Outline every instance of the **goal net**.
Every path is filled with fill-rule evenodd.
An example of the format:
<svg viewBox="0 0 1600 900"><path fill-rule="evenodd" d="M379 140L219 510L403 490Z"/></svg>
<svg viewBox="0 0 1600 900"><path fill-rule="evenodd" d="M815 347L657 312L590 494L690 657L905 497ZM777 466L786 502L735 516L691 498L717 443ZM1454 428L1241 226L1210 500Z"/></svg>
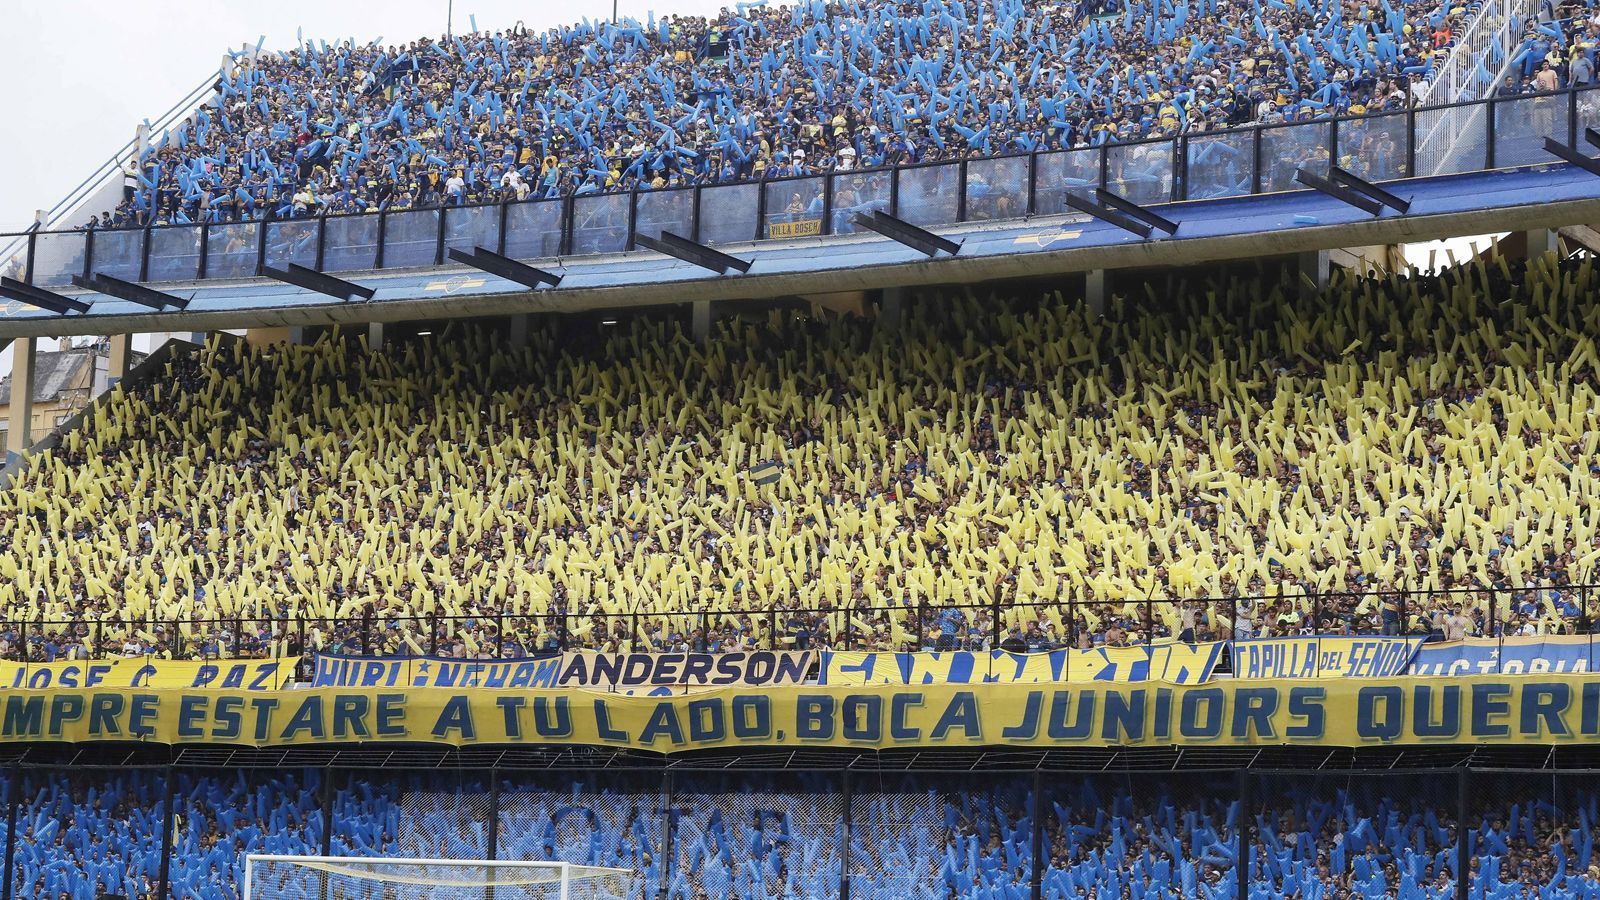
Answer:
<svg viewBox="0 0 1600 900"><path fill-rule="evenodd" d="M546 862L466 860L431 860L396 858L250 855L246 857L243 900L470 900L630 900L631 874L630 870Z"/></svg>

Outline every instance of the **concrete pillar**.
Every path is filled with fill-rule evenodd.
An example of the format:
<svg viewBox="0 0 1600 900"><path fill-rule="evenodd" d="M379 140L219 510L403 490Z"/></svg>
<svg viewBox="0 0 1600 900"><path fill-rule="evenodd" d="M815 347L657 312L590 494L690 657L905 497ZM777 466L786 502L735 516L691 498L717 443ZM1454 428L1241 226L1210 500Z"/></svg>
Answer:
<svg viewBox="0 0 1600 900"><path fill-rule="evenodd" d="M1107 300L1107 270L1099 269L1085 272L1085 302L1092 314L1103 316L1105 312Z"/></svg>
<svg viewBox="0 0 1600 900"><path fill-rule="evenodd" d="M692 337L698 343L704 343L709 340L712 320L711 301L692 301Z"/></svg>
<svg viewBox="0 0 1600 900"><path fill-rule="evenodd" d="M1524 232L1527 258L1536 259L1547 253L1559 252L1557 231L1550 229L1535 229Z"/></svg>
<svg viewBox="0 0 1600 900"><path fill-rule="evenodd" d="M1328 251L1308 251L1297 255L1298 272L1300 276L1301 295L1304 297L1319 293L1327 287L1330 270L1330 257Z"/></svg>
<svg viewBox="0 0 1600 900"><path fill-rule="evenodd" d="M6 458L8 462L28 449L32 442L31 430L37 346L37 337L15 338L11 346L13 351Z"/></svg>
<svg viewBox="0 0 1600 900"><path fill-rule="evenodd" d="M287 342L292 345L298 345L310 343L311 333L309 328L305 326L292 326L288 328Z"/></svg>
<svg viewBox="0 0 1600 900"><path fill-rule="evenodd" d="M378 322L372 322L368 324L367 335L367 343L369 352L379 350L384 347L385 335L384 323Z"/></svg>
<svg viewBox="0 0 1600 900"><path fill-rule="evenodd" d="M888 330L900 330L903 320L904 289L899 287L889 287L881 290L878 318L879 327Z"/></svg>
<svg viewBox="0 0 1600 900"><path fill-rule="evenodd" d="M106 385L108 389L112 388L125 377L129 368L132 354L132 334L125 333L109 335L109 356L107 368L107 380Z"/></svg>
<svg viewBox="0 0 1600 900"><path fill-rule="evenodd" d="M529 314L517 314L509 317L507 333L507 344L514 349L519 349L527 346L529 330Z"/></svg>

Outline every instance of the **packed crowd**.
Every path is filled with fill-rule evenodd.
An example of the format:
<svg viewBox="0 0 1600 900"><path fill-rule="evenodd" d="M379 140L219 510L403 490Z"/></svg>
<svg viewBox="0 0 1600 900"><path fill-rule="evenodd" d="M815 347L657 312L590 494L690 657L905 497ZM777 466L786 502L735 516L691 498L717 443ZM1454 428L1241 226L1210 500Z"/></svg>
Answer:
<svg viewBox="0 0 1600 900"><path fill-rule="evenodd" d="M1236 4L1225 0L1116 0L1110 3L1045 3L1034 0L909 0L897 3L803 1L789 5L741 4L710 19L680 16L582 24L543 32L487 31L394 45L306 42L287 52L242 51L218 81L218 97L125 169L126 202L90 223L102 227L358 212L742 180L1078 146L1225 127L1399 108L1448 50L1473 6L1423 0Z"/></svg>
<svg viewBox="0 0 1600 900"><path fill-rule="evenodd" d="M1515 48L1504 79L1494 92L1502 96L1533 92L1547 92L1569 87L1584 87L1596 84L1597 51L1600 47L1600 18L1593 4L1582 0L1542 0L1535 15L1525 23L1521 42ZM1486 70L1480 70L1479 77L1486 78Z"/></svg>
<svg viewBox="0 0 1600 900"><path fill-rule="evenodd" d="M858 784L847 802L833 775L684 774L668 802L657 778L634 782L623 776L505 775L491 805L489 776L445 771L420 775L264 770L173 773L171 896L239 898L246 853L321 855L325 843L334 856L483 859L491 855L490 816L497 817L494 856L623 869L595 898L832 897L845 874L852 895L877 900L920 898L999 900L1028 895L1033 876L1035 839L1030 776L976 778L963 792L929 788L927 775ZM1400 900L1448 900L1456 895L1459 803L1455 777L1307 774L1250 777L1258 799L1243 807L1228 778L1200 774L1094 778L1064 775L1050 779L1039 829L1042 897L1235 898L1243 858L1252 898L1396 897ZM163 772L25 772L18 811L14 896L80 899L156 896L166 811ZM1592 789L1554 790L1585 781L1582 775L1535 778L1473 773L1485 781L1468 806L1469 895L1484 900L1595 898L1600 895L1600 863L1593 840L1600 804ZM316 896L322 884L305 870L282 867L257 872L281 896ZM843 827L845 802L851 803L849 832ZM1248 852L1240 854L1240 835L1250 834Z"/></svg>
<svg viewBox="0 0 1600 900"><path fill-rule="evenodd" d="M377 351L327 335L313 345L261 347L221 338L104 405L0 493L0 602L10 654L275 655L293 638L313 650L490 656L567 646L608 650L773 647L884 649L982 645L1015 628L1039 648L1311 633L1456 633L1501 635L1589 632L1600 543L1596 327L1600 276L1590 263L1544 261L1527 268L1481 263L1449 276L1340 277L1324 296L1304 304L1293 281L1253 275L1178 287L1158 305L1120 302L1103 318L1061 298L930 298L893 334L858 320L730 319L702 346L664 319L535 336L511 350L489 329L421 339Z"/></svg>

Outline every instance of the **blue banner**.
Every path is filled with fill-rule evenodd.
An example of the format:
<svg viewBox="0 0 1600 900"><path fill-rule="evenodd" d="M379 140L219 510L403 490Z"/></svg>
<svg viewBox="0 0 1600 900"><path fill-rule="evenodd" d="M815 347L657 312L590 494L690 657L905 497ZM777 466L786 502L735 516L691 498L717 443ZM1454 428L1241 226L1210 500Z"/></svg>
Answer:
<svg viewBox="0 0 1600 900"><path fill-rule="evenodd" d="M1545 637L1474 638L1456 642L1426 644L1419 652L1410 673L1415 675L1546 674L1586 673L1594 670L1595 650L1592 636L1549 636Z"/></svg>
<svg viewBox="0 0 1600 900"><path fill-rule="evenodd" d="M1282 638L1270 638L1236 641L1232 643L1233 677L1240 679L1360 678L1391 677L1408 673L1424 637L1305 636Z"/></svg>

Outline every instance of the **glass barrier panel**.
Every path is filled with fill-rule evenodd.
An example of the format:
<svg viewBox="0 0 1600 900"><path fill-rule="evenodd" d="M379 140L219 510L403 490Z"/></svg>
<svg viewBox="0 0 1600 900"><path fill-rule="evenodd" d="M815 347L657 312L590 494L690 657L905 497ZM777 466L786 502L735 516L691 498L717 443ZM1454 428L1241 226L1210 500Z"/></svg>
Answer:
<svg viewBox="0 0 1600 900"><path fill-rule="evenodd" d="M1494 167L1502 168L1549 163L1555 158L1543 150L1543 140L1550 137L1561 143L1569 143L1568 124L1568 95L1562 94L1510 98L1494 101Z"/></svg>
<svg viewBox="0 0 1600 900"><path fill-rule="evenodd" d="M193 280L197 278L203 229L199 226L188 225L153 229L151 233L148 275L148 280L152 282Z"/></svg>
<svg viewBox="0 0 1600 900"><path fill-rule="evenodd" d="M1577 140L1581 143L1585 143L1584 133L1586 128L1600 128L1600 88L1592 88L1576 92L1573 98L1567 102L1575 104L1576 124L1576 132Z"/></svg>
<svg viewBox="0 0 1600 900"><path fill-rule="evenodd" d="M874 211L888 212L892 195L892 172L852 172L833 175L832 218L832 234L845 234L863 231L851 221L854 214L869 214Z"/></svg>
<svg viewBox="0 0 1600 900"><path fill-rule="evenodd" d="M135 281L140 277L143 242L143 231L139 229L98 230L95 234L91 262L94 273L108 275L125 280Z"/></svg>
<svg viewBox="0 0 1600 900"><path fill-rule="evenodd" d="M448 207L443 212L445 219L445 249L455 249L470 253L480 246L493 252L499 252L500 213L501 209L498 205L482 206ZM449 262L447 255L445 261Z"/></svg>
<svg viewBox="0 0 1600 900"><path fill-rule="evenodd" d="M0 237L0 257L0 275L26 282L28 275L26 269L28 249L28 237L24 234L9 234Z"/></svg>
<svg viewBox="0 0 1600 900"><path fill-rule="evenodd" d="M629 194L577 196L574 202L573 254L590 254L622 252L628 249Z"/></svg>
<svg viewBox="0 0 1600 900"><path fill-rule="evenodd" d="M1185 171L1186 181L1186 199L1194 200L1223 198L1250 194L1252 187L1252 168L1254 148L1254 131L1245 131L1193 136L1188 139Z"/></svg>
<svg viewBox="0 0 1600 900"><path fill-rule="evenodd" d="M1317 174L1326 175L1330 161L1330 128L1328 122L1294 122L1293 123L1263 128L1261 138L1261 191L1266 192L1299 190L1302 186L1295 180L1297 170L1303 167Z"/></svg>
<svg viewBox="0 0 1600 900"><path fill-rule="evenodd" d="M681 237L693 239L694 203L693 188L642 192L637 195L638 205L635 226L636 233L655 238L659 237L663 232L671 232Z"/></svg>
<svg viewBox="0 0 1600 900"><path fill-rule="evenodd" d="M1483 103L1440 109L1425 109L1416 111L1416 176L1429 176L1481 171L1486 163L1488 117Z"/></svg>
<svg viewBox="0 0 1600 900"><path fill-rule="evenodd" d="M1406 113L1377 115L1339 122L1336 133L1338 165L1346 170L1368 180L1377 182L1408 177L1406 153Z"/></svg>
<svg viewBox="0 0 1600 900"><path fill-rule="evenodd" d="M765 239L780 239L822 235L825 202L823 178L809 177L766 183Z"/></svg>
<svg viewBox="0 0 1600 900"><path fill-rule="evenodd" d="M714 244L744 242L756 239L760 186L756 184L740 184L703 188L700 202L699 221L701 243Z"/></svg>
<svg viewBox="0 0 1600 900"><path fill-rule="evenodd" d="M967 221L1016 218L1026 215L1029 189L1030 158L1025 156L972 160L968 162L966 214Z"/></svg>
<svg viewBox="0 0 1600 900"><path fill-rule="evenodd" d="M72 277L83 274L85 258L87 232L39 232L35 239L33 266L30 283L42 287L70 286Z"/></svg>
<svg viewBox="0 0 1600 900"><path fill-rule="evenodd" d="M253 277L257 271L258 233L259 222L243 222L221 225L211 225L207 237L207 261L206 278L211 279Z"/></svg>
<svg viewBox="0 0 1600 900"><path fill-rule="evenodd" d="M562 232L562 200L513 203L507 210L505 256L518 259L534 259L560 256Z"/></svg>
<svg viewBox="0 0 1600 900"><path fill-rule="evenodd" d="M1167 202L1172 199L1173 177L1173 141L1168 140L1107 148L1107 189L1135 203L1146 204Z"/></svg>
<svg viewBox="0 0 1600 900"><path fill-rule="evenodd" d="M1102 148L1085 148L1042 154L1038 157L1036 179L1036 201L1038 214L1057 215L1073 211L1060 198L1068 191L1087 198L1094 188L1100 186Z"/></svg>
<svg viewBox="0 0 1600 900"><path fill-rule="evenodd" d="M370 214L334 217L327 218L324 241L323 268L328 272L368 270L375 268L379 216Z"/></svg>
<svg viewBox="0 0 1600 900"><path fill-rule="evenodd" d="M316 268L318 221L312 218L275 221L266 223L264 265L282 270L292 263L309 268Z"/></svg>
<svg viewBox="0 0 1600 900"><path fill-rule="evenodd" d="M924 227L955 223L959 220L960 192L960 163L905 169L898 172L898 217L912 224Z"/></svg>
<svg viewBox="0 0 1600 900"><path fill-rule="evenodd" d="M408 210L389 213L385 224L383 268L427 267L437 264L437 248L439 217L439 210Z"/></svg>

